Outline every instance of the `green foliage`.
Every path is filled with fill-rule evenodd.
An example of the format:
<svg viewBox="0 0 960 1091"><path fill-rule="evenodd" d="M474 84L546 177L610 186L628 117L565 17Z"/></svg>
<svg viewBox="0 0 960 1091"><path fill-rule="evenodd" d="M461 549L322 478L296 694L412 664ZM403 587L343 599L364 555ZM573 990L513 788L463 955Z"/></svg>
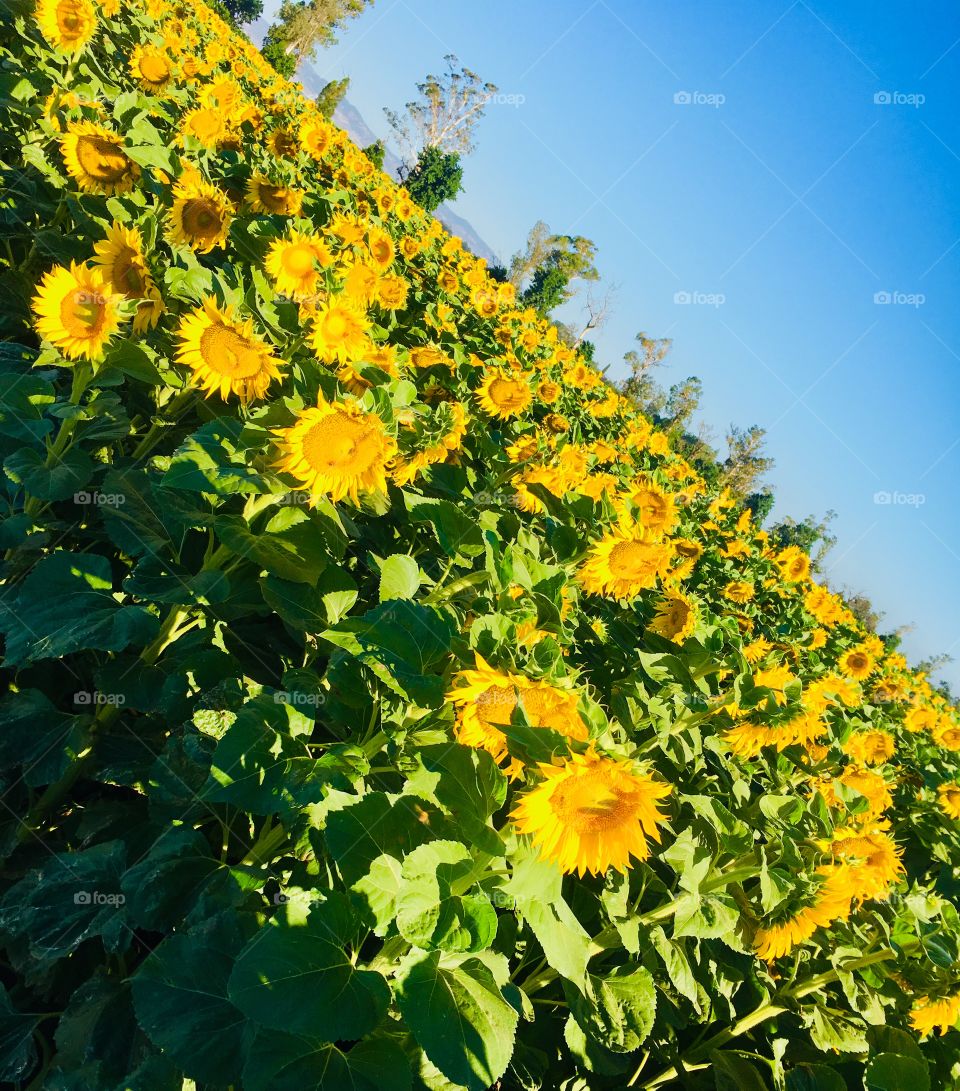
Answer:
<svg viewBox="0 0 960 1091"><path fill-rule="evenodd" d="M279 28L275 23L267 30L261 49L261 54L279 75L289 78L293 78L298 66L298 62L295 55L287 51Z"/></svg>
<svg viewBox="0 0 960 1091"><path fill-rule="evenodd" d="M442 202L453 200L462 190L463 169L459 155L455 152L446 153L436 146L427 146L421 152L416 163L405 179L405 185L412 198L426 211L433 212Z"/></svg>
<svg viewBox="0 0 960 1091"><path fill-rule="evenodd" d="M350 81L349 76L341 79L329 81L317 96L316 102L321 114L328 119L332 118L339 104L346 95Z"/></svg>

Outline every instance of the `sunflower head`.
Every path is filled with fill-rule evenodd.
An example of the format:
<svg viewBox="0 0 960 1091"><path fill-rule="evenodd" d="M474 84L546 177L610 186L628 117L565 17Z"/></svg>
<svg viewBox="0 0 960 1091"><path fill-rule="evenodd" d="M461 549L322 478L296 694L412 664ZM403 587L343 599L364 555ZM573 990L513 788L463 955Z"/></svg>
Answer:
<svg viewBox="0 0 960 1091"><path fill-rule="evenodd" d="M208 397L217 394L225 400L233 393L244 403L263 396L272 381L280 377L277 361L269 347L255 331L251 320L237 320L231 308L220 308L213 297L208 297L201 306L183 318L178 331L180 340L176 359L191 369L194 379Z"/></svg>
<svg viewBox="0 0 960 1091"><path fill-rule="evenodd" d="M201 253L207 253L215 247L225 247L232 218L232 212L228 196L221 190L207 181L194 179L178 184L174 190L174 198L170 213L170 223L169 236L171 243L187 246Z"/></svg>
<svg viewBox="0 0 960 1091"><path fill-rule="evenodd" d="M105 195L112 195L130 190L139 176L139 169L126 154L122 138L104 127L89 121L68 124L67 131L60 142L66 168L68 172L83 192Z"/></svg>
<svg viewBox="0 0 960 1091"><path fill-rule="evenodd" d="M623 524L604 535L591 549L578 574L578 579L588 592L624 601L632 600L643 590L654 586L659 578L666 573L673 555L672 543L662 540L637 525Z"/></svg>
<svg viewBox="0 0 960 1091"><path fill-rule="evenodd" d="M96 9L91 0L40 0L36 9L36 19L42 34L50 45L59 52L70 55L80 52L93 36L97 27Z"/></svg>
<svg viewBox="0 0 960 1091"><path fill-rule="evenodd" d="M680 645L693 632L697 623L697 611L691 599L680 591L672 591L661 597L657 605L656 615L648 627L653 632Z"/></svg>
<svg viewBox="0 0 960 1091"><path fill-rule="evenodd" d="M376 414L364 412L356 403L328 402L321 398L317 407L305 409L291 426L277 431L281 453L276 465L279 470L291 474L309 492L314 503L326 495L336 502L348 497L355 504L359 502L360 493L382 493L386 491L388 467L396 451L396 444Z"/></svg>
<svg viewBox="0 0 960 1091"><path fill-rule="evenodd" d="M650 855L649 840L660 842L659 829L666 817L657 810L659 801L671 793L671 787L633 770L631 763L601 756L592 751L585 754L575 754L561 765L540 765L543 781L523 795L511 816L519 832L531 835L542 856L556 863L564 873L601 874L610 868L625 872L631 865L631 858L646 860Z"/></svg>
<svg viewBox="0 0 960 1091"><path fill-rule="evenodd" d="M271 246L266 258L266 268L278 292L288 296L296 302L316 293L321 268L328 267L332 262L332 255L323 240L316 234L291 231L287 237L276 240Z"/></svg>
<svg viewBox="0 0 960 1091"><path fill-rule="evenodd" d="M272 182L261 175L253 175L247 183L246 197L254 212L287 216L298 216L302 206L303 194L286 186Z"/></svg>
<svg viewBox="0 0 960 1091"><path fill-rule="evenodd" d="M32 305L37 318L36 328L40 336L52 343L68 358L102 359L105 345L118 328L121 320L119 308L124 297L114 292L110 282L101 270L72 262L69 267L57 266L44 276Z"/></svg>
<svg viewBox="0 0 960 1091"><path fill-rule="evenodd" d="M129 67L132 75L144 89L155 94L161 91L171 82L174 73L172 62L166 50L152 45L142 43L137 45L131 55Z"/></svg>
<svg viewBox="0 0 960 1091"><path fill-rule="evenodd" d="M505 419L518 416L528 408L532 400L532 393L528 382L518 373L505 370L494 369L487 372L476 394L480 406L490 416Z"/></svg>

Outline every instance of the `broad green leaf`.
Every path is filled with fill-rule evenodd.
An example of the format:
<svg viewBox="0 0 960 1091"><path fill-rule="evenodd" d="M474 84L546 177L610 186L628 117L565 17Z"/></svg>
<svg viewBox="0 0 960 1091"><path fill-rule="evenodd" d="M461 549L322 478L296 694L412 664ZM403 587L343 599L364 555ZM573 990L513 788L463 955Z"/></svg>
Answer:
<svg viewBox="0 0 960 1091"><path fill-rule="evenodd" d="M847 1091L847 1085L844 1079L836 1070L825 1065L813 1064L800 1064L787 1071L786 1076L786 1091Z"/></svg>
<svg viewBox="0 0 960 1091"><path fill-rule="evenodd" d="M397 1001L404 1020L428 1058L447 1079L471 1091L486 1091L502 1077L513 1053L518 1013L505 999L490 970L476 958L469 958L457 966L444 966L437 951L406 967L397 984Z"/></svg>
<svg viewBox="0 0 960 1091"><path fill-rule="evenodd" d="M62 501L82 492L92 476L94 467L92 460L82 449L75 447L66 451L49 466L43 454L34 448L24 448L7 457L4 463L4 471L12 480L21 485L28 494L44 501Z"/></svg>
<svg viewBox="0 0 960 1091"><path fill-rule="evenodd" d="M350 887L365 907L365 913L376 935L385 937L397 911L397 897L401 884L401 864L394 856L383 854L373 860L368 873Z"/></svg>
<svg viewBox="0 0 960 1091"><path fill-rule="evenodd" d="M394 554L383 561L380 571L379 598L381 603L395 599L413 599L420 585L420 571L416 560L404 554Z"/></svg>
<svg viewBox="0 0 960 1091"><path fill-rule="evenodd" d="M305 1091L310 1088L320 1091L409 1091L412 1085L409 1063L401 1048L387 1038L366 1038L345 1051L316 1037L302 1037L274 1030L259 1030L251 1045L243 1076L244 1091Z"/></svg>
<svg viewBox="0 0 960 1091"><path fill-rule="evenodd" d="M893 1053L881 1053L869 1060L864 1075L864 1086L867 1091L930 1091L931 1084L926 1060Z"/></svg>
<svg viewBox="0 0 960 1091"><path fill-rule="evenodd" d="M20 1082L34 1066L37 1054L34 1038L34 1031L41 1021L41 1015L17 1011L13 1006L6 988L0 983L0 1079L11 1084Z"/></svg>
<svg viewBox="0 0 960 1091"><path fill-rule="evenodd" d="M93 554L79 554L63 551L42 558L23 582L14 600L0 603L0 626L6 635L6 662L8 666L18 666L37 661L60 657L85 649L118 652L132 644L147 645L158 629L157 619L139 606L121 606L113 596L110 566L107 558Z"/></svg>
<svg viewBox="0 0 960 1091"><path fill-rule="evenodd" d="M587 1034L592 1036L607 1049L621 1054L637 1050L650 1034L656 1013L656 991L652 975L643 967L632 968L625 966L604 977L589 975L586 989L576 993L568 990L571 1013Z"/></svg>
<svg viewBox="0 0 960 1091"><path fill-rule="evenodd" d="M483 552L483 539L481 530L475 519L449 501L424 497L410 492L404 492L404 502L412 522L425 522L431 526L443 551L450 557L474 557Z"/></svg>
<svg viewBox="0 0 960 1091"><path fill-rule="evenodd" d="M289 913L279 915L261 929L238 959L230 980L229 992L232 1002L253 1021L268 1028L330 1041L356 1041L374 1029L385 1014L391 993L384 977L375 971L356 969L344 951L337 931L322 905L313 907L305 918Z"/></svg>

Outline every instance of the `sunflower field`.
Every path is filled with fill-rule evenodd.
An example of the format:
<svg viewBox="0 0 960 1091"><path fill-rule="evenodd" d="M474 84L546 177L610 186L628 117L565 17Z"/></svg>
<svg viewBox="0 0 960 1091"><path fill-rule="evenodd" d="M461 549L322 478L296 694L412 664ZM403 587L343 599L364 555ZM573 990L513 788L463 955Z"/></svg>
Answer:
<svg viewBox="0 0 960 1091"><path fill-rule="evenodd" d="M921 1091L960 1086L960 714L812 575L806 553L775 545L716 483L716 467L690 464L635 406L483 266L199 0L8 0L0 34L0 410L3 696L0 700L0 1081L30 1091L599 1089L640 1088Z"/></svg>

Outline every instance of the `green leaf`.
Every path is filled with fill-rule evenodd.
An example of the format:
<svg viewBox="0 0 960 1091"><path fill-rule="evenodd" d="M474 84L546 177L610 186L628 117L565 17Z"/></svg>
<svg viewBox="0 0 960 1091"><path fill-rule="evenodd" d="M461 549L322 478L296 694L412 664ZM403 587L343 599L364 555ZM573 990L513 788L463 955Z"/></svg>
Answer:
<svg viewBox="0 0 960 1091"><path fill-rule="evenodd" d="M220 417L207 423L186 439L176 451L162 480L162 486L224 496L272 492L271 482L248 466L250 447L241 439L244 429L244 421L229 417Z"/></svg>
<svg viewBox="0 0 960 1091"><path fill-rule="evenodd" d="M90 480L93 472L93 461L83 450L73 447L64 452L51 467L47 467L45 455L33 448L24 448L9 456L4 462L4 472L15 482L22 485L27 493L43 501L63 501L81 492Z"/></svg>
<svg viewBox="0 0 960 1091"><path fill-rule="evenodd" d="M716 1091L768 1091L767 1085L755 1066L745 1057L733 1051L715 1051L710 1052L710 1059L713 1065Z"/></svg>
<svg viewBox="0 0 960 1091"><path fill-rule="evenodd" d="M212 857L209 845L199 832L188 828L175 828L163 832L146 856L123 874L121 887L126 899L126 911L132 926L159 932L166 931L183 921L205 884L219 868L219 862Z"/></svg>
<svg viewBox="0 0 960 1091"><path fill-rule="evenodd" d="M544 951L548 964L562 976L582 990L586 985L586 972L590 951L591 938L563 899L548 902L537 898L517 902L517 907L521 915L530 927Z"/></svg>
<svg viewBox="0 0 960 1091"><path fill-rule="evenodd" d="M391 993L383 976L375 971L356 969L344 951L337 924L323 905L313 907L305 917L289 903L284 914L279 914L256 935L238 959L230 981L230 1000L253 1021L271 1029L333 1041L359 1039L374 1029L386 1013Z"/></svg>
<svg viewBox="0 0 960 1091"><path fill-rule="evenodd" d="M426 1055L447 1079L471 1091L486 1091L503 1076L513 1052L518 1015L515 1009L506 1001L489 968L477 958L470 958L455 967L442 966L440 953L436 952L408 965L397 983L397 1000L403 1018Z"/></svg>
<svg viewBox="0 0 960 1091"><path fill-rule="evenodd" d="M396 554L386 558L381 566L380 573L379 598L381 603L394 599L413 599L420 585L420 572L418 564L412 557L402 554Z"/></svg>
<svg viewBox="0 0 960 1091"><path fill-rule="evenodd" d="M496 933L497 925L496 912L485 895L473 896L454 892L459 882L470 878L474 862L465 845L451 841L434 841L418 847L407 855L402 864L402 880L397 896L397 927L401 935L414 946L424 949L438 948L449 951L478 951L490 946Z"/></svg>
<svg viewBox="0 0 960 1091"><path fill-rule="evenodd" d="M36 1063L36 1048L33 1038L34 1031L41 1021L41 1016L20 1012L14 1009L5 987L0 983L0 1079L11 1084L20 1082L22 1077L26 1076Z"/></svg>
<svg viewBox="0 0 960 1091"><path fill-rule="evenodd" d="M126 375L152 386L162 385L164 380L151 357L142 346L133 341L125 339L111 344L104 355L104 367L114 368Z"/></svg>
<svg viewBox="0 0 960 1091"><path fill-rule="evenodd" d="M260 1031L255 1035L243 1075L244 1091L304 1091L309 1088L337 1091L409 1091L412 1085L409 1062L399 1046L386 1038L368 1038L343 1051L336 1046L315 1037L301 1037L273 1030Z"/></svg>
<svg viewBox="0 0 960 1091"><path fill-rule="evenodd" d="M328 814L324 834L328 849L347 883L353 883L365 876L376 858L384 854L400 857L435 836L430 829L431 815L428 803L409 796L392 801L385 793L372 792L343 807Z"/></svg>
<svg viewBox="0 0 960 1091"><path fill-rule="evenodd" d="M864 1075L864 1086L867 1091L930 1091L930 1079L926 1061L894 1053L882 1053L869 1060Z"/></svg>
<svg viewBox="0 0 960 1091"><path fill-rule="evenodd" d="M687 893L677 899L677 909L674 916L673 934L675 938L691 936L701 939L710 939L730 936L735 930L740 920L740 915L733 899L726 895L708 895L704 896L694 893Z"/></svg>
<svg viewBox="0 0 960 1091"><path fill-rule="evenodd" d="M23 767L23 781L31 787L55 782L88 744L90 717L66 714L57 709L41 691L34 689L23 689L0 698L0 769Z"/></svg>
<svg viewBox="0 0 960 1091"><path fill-rule="evenodd" d="M264 534L252 531L241 517L220 517L217 522L217 532L223 543L240 558L251 561L270 574L295 583L315 585L329 561L320 527L313 522L309 514L301 509L286 508L267 524ZM281 527L275 524L281 519L286 525Z"/></svg>
<svg viewBox="0 0 960 1091"><path fill-rule="evenodd" d="M786 1074L786 1091L847 1091L847 1084L841 1075L835 1070L825 1065L813 1064L801 1064L790 1069Z"/></svg>
<svg viewBox="0 0 960 1091"><path fill-rule="evenodd" d="M352 885L351 890L354 891L364 906L364 914L375 934L381 937L386 935L397 911L397 897L401 884L401 864L396 858L386 853L373 860L368 873Z"/></svg>
<svg viewBox="0 0 960 1091"><path fill-rule="evenodd" d="M410 492L403 492L404 502L412 522L416 523L425 522L431 526L444 553L449 557L473 557L482 553L484 548L482 532L476 520L448 501L424 497Z"/></svg>
<svg viewBox="0 0 960 1091"><path fill-rule="evenodd" d="M145 960L131 981L137 1020L150 1039L174 1060L189 1078L218 1085L240 1082L247 1025L246 1018L228 999L227 989L237 956L256 929L252 916L228 912L208 919L190 931L168 936Z"/></svg>
<svg viewBox="0 0 960 1091"><path fill-rule="evenodd" d="M589 975L587 991L571 995L570 1008L571 1012L584 1031L592 1036L608 1050L621 1053L633 1052L646 1040L652 1028L656 1011L656 991L652 975L643 967L620 967L605 977Z"/></svg>

